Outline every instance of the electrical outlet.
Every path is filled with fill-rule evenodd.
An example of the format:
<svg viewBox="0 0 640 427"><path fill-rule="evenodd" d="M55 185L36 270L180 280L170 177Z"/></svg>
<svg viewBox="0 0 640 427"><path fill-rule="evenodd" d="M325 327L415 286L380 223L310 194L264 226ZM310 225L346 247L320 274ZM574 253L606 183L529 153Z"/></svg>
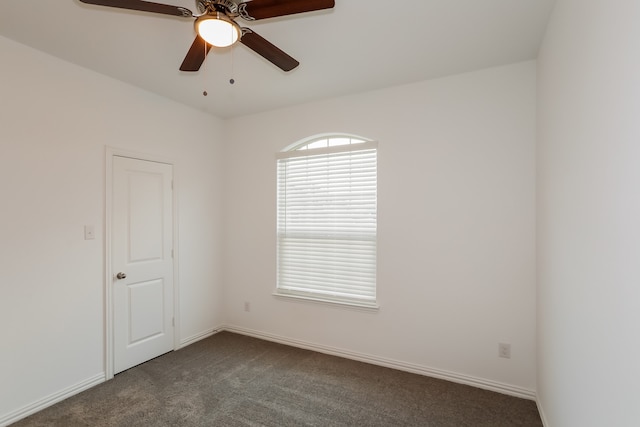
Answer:
<svg viewBox="0 0 640 427"><path fill-rule="evenodd" d="M248 302L244 302L244 311L246 312L250 312L250 303Z"/></svg>
<svg viewBox="0 0 640 427"><path fill-rule="evenodd" d="M498 348L498 353L499 357L509 359L511 356L511 345L508 343L499 343Z"/></svg>

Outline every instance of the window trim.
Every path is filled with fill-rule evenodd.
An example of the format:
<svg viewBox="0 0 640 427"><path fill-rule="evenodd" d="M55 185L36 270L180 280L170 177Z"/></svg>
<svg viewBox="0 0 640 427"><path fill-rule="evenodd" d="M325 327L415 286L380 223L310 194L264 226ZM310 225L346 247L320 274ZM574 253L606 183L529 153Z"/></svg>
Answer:
<svg viewBox="0 0 640 427"><path fill-rule="evenodd" d="M378 150L378 142L354 135L340 134L323 134L308 138L291 145L275 155L277 161L285 159L299 158L371 150ZM279 273L276 273L276 284L273 297L304 301L312 303L326 304L368 311L378 311L380 307L378 294L377 266L374 284L375 300L369 300L336 296L335 297L301 291L293 291L279 288ZM348 138L359 139L356 143L302 150L298 149L319 140L333 138ZM377 222L377 207L376 210L376 233L374 238L376 250L378 245ZM277 245L279 247L280 237L276 237ZM279 272L279 260L276 265ZM377 177L376 179L376 194L377 192ZM276 252L279 259L279 250ZM281 175L278 174L278 181ZM376 178L378 173L376 168Z"/></svg>
<svg viewBox="0 0 640 427"><path fill-rule="evenodd" d="M349 308L355 308L367 311L380 311L380 306L377 299L375 302L368 303L364 301L350 301L346 299L335 299L312 296L306 296L301 294L283 291L277 287L272 294L274 297L288 299L305 301L311 303L325 304L339 306Z"/></svg>

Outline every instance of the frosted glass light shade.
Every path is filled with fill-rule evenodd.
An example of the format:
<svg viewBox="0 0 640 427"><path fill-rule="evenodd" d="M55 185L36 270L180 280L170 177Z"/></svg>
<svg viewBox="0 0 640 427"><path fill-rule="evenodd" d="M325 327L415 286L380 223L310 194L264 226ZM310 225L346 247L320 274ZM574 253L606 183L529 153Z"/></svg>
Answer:
<svg viewBox="0 0 640 427"><path fill-rule="evenodd" d="M195 24L195 28L198 35L208 43L216 47L228 47L238 41L241 31L238 25L223 14L217 13L214 15L205 15L196 19Z"/></svg>

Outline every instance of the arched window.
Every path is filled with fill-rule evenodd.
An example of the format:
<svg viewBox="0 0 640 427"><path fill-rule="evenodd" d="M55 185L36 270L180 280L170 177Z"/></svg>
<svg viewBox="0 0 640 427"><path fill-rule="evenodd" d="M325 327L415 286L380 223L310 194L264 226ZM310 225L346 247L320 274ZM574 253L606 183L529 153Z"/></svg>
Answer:
<svg viewBox="0 0 640 427"><path fill-rule="evenodd" d="M276 294L366 306L376 307L377 213L377 143L352 135L323 135L298 142L277 155L278 190L277 195L277 217L278 273Z"/></svg>

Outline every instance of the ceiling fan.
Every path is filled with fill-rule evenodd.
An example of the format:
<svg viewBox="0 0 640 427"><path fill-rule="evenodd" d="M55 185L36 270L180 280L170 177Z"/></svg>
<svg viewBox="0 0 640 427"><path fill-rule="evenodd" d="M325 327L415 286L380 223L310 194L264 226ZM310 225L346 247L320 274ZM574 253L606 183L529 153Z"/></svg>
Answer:
<svg viewBox="0 0 640 427"><path fill-rule="evenodd" d="M83 3L176 16L186 18L195 18L196 37L180 67L181 71L198 71L212 47L228 47L239 41L284 71L290 71L298 66L299 62L249 28L241 27L234 20L239 17L247 21L251 21L332 8L334 7L335 0L244 0L237 3L232 0L195 0L200 14L196 15L191 11L183 7L140 0L79 0Z"/></svg>

